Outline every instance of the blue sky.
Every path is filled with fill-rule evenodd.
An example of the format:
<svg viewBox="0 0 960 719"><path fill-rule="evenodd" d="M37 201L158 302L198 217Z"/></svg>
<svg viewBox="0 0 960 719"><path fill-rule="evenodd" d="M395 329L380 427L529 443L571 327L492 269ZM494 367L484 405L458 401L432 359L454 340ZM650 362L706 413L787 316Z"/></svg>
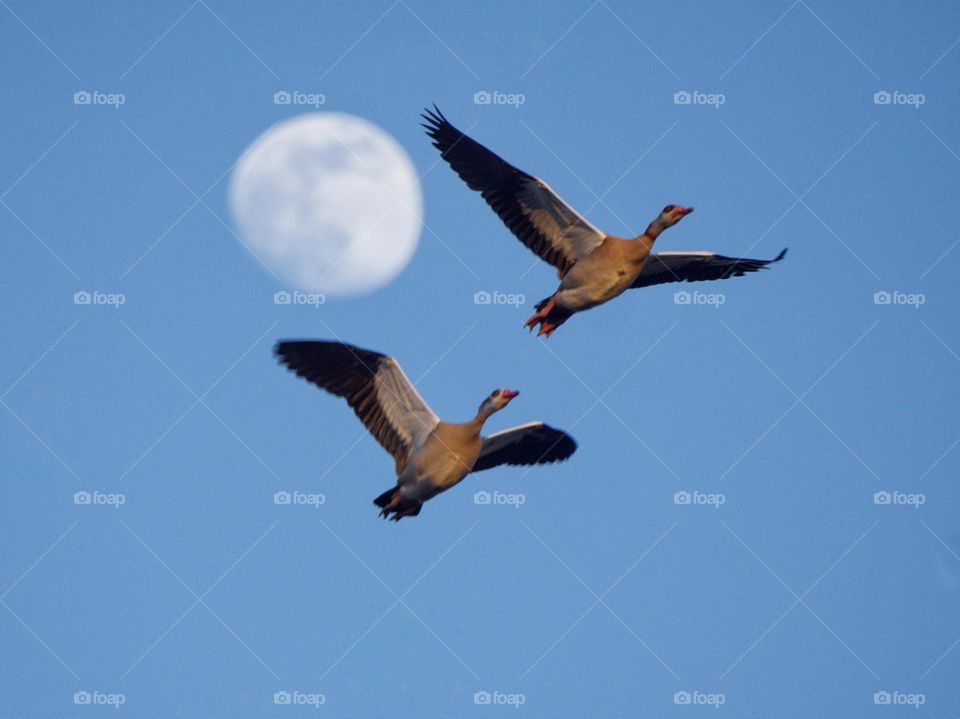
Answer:
<svg viewBox="0 0 960 719"><path fill-rule="evenodd" d="M515 709L474 703L477 691L533 716L690 716L718 703L727 716L857 717L908 711L874 703L922 702L925 713L946 717L959 711L960 570L957 274L960 255L959 12L955 4L617 2L448 4L406 0L350 4L194 2L84 4L4 0L0 9L4 143L0 196L3 245L0 471L0 699L5 717L85 716L110 710L75 703L121 702L125 716L483 716ZM408 270L382 291L313 308L273 304L279 285L234 238L226 201L228 171L241 152L269 126L304 109L271 102L277 90L324 93L324 109L363 116L404 145L422 176L426 228ZM520 330L533 302L553 292L555 279L441 163L418 125L418 111L430 102L512 162L541 178L613 235L637 234L668 201L698 208L660 240L660 248L768 257L789 246L786 261L763 273L727 282L646 289L573 319L545 344ZM560 467L484 472L429 503L418 518L388 525L370 502L393 482L392 462L343 405L277 368L269 348L283 337L338 337L397 356L439 416L465 419L493 387L518 387L523 393L490 428L537 419L571 430L581 449ZM477 291L523 294L523 306L473 304ZM324 496L321 506L273 504L278 490ZM521 506L474 504L480 490L523 495ZM474 104L481 91L522 94L522 106ZM74 304L77 291L124 297L122 306ZM122 105L73 104L82 91L124 96ZM712 304L677 303L677 290L722 293ZM76 491L123 499L123 506L74 504ZM723 97L723 104L674 103L683 91Z"/></svg>

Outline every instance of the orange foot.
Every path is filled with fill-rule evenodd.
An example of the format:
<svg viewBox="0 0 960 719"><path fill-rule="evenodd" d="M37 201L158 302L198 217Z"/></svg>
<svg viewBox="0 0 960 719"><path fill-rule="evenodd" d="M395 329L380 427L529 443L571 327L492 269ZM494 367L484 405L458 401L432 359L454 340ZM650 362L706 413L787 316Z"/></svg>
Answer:
<svg viewBox="0 0 960 719"><path fill-rule="evenodd" d="M524 327L528 329L532 332L533 328L537 326L538 324L543 322L544 319L539 312L532 316L525 322Z"/></svg>
<svg viewBox="0 0 960 719"><path fill-rule="evenodd" d="M556 292L537 313L533 315L526 321L524 326L531 331L537 324L541 324L541 329L538 335L545 333L542 327L545 323L546 319L556 306ZM555 330L556 325L552 326Z"/></svg>
<svg viewBox="0 0 960 719"><path fill-rule="evenodd" d="M544 335L548 338L550 338L559 325L550 321L544 319L541 323L540 328L538 332L538 337Z"/></svg>
<svg viewBox="0 0 960 719"><path fill-rule="evenodd" d="M398 521L403 517L419 515L423 503L415 500L404 500L399 490L393 494L389 503L381 509L379 516L392 521Z"/></svg>
<svg viewBox="0 0 960 719"><path fill-rule="evenodd" d="M399 489L393 493L393 494L389 503L381 509L379 516L389 520L390 514L398 511L402 499Z"/></svg>
<svg viewBox="0 0 960 719"><path fill-rule="evenodd" d="M409 516L417 516L422 508L422 503L419 502L414 505L403 509L394 513L394 514L390 519L393 521L399 521L401 518Z"/></svg>

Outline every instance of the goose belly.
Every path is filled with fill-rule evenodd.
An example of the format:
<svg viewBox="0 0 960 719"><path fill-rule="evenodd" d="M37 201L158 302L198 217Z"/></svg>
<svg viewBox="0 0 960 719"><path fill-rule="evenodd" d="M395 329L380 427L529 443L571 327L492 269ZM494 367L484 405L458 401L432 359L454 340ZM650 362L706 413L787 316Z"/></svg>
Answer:
<svg viewBox="0 0 960 719"><path fill-rule="evenodd" d="M606 302L618 296L631 286L638 273L634 267L625 268L619 267L601 267L592 272L584 272L578 276L574 274L578 267L579 262L564 279L561 285L557 300L561 307L573 311L585 310Z"/></svg>
<svg viewBox="0 0 960 719"><path fill-rule="evenodd" d="M417 457L413 465L413 470L406 482L401 482L401 491L407 498L425 501L460 482L469 472L476 458L463 457L453 452L444 450L431 452L425 457Z"/></svg>

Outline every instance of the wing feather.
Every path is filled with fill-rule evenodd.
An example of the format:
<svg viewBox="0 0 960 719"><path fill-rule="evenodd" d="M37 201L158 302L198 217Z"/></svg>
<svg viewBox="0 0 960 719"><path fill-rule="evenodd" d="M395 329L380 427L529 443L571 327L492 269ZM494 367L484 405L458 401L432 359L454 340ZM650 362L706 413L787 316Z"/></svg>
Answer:
<svg viewBox="0 0 960 719"><path fill-rule="evenodd" d="M513 465L529 465L549 463L566 460L576 451L577 445L574 439L564 432L541 422L534 422L498 432L485 438L479 455L471 471L477 472L504 464Z"/></svg>
<svg viewBox="0 0 960 719"><path fill-rule="evenodd" d="M732 258L708 252L677 252L651 253L648 257L643 270L631 286L633 288L640 288L663 283L707 281L742 276L747 273L755 272L783 259L788 250L784 249L773 260L763 260L744 258Z"/></svg>
<svg viewBox="0 0 960 719"><path fill-rule="evenodd" d="M401 473L413 451L422 443L439 421L437 417L416 390L393 357L343 343L324 341L280 341L273 349L279 360L298 375L336 396L343 397L368 430L395 459L397 475Z"/></svg>
<svg viewBox="0 0 960 719"><path fill-rule="evenodd" d="M442 157L472 190L478 191L511 232L526 246L546 262L557 267L562 276L580 258L589 254L605 240L605 234L578 213L541 180L509 164L493 152L457 129L435 108L421 115L425 121L423 125Z"/></svg>

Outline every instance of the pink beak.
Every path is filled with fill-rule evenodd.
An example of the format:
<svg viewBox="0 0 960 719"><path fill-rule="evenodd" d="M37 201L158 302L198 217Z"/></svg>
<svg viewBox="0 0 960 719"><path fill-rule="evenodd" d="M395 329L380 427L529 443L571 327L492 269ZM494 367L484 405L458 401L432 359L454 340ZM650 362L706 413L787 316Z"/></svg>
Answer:
<svg viewBox="0 0 960 719"><path fill-rule="evenodd" d="M675 209L683 216L684 216L693 212L695 208L691 207L687 207L681 206Z"/></svg>
<svg viewBox="0 0 960 719"><path fill-rule="evenodd" d="M508 398L506 399L511 399L519 395L519 391L511 390L507 389L503 389L501 393L503 397Z"/></svg>

